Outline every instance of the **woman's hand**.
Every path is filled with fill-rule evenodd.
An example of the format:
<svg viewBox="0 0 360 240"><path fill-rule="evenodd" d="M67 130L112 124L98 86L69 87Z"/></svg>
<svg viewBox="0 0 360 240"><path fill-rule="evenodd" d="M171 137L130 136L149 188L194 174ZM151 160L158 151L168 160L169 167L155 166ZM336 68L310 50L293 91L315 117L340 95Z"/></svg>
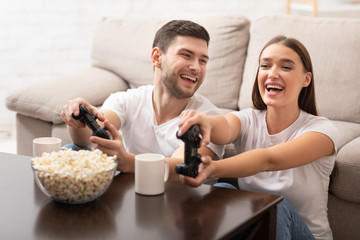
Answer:
<svg viewBox="0 0 360 240"><path fill-rule="evenodd" d="M112 124L107 120L104 121L105 126L112 137L112 139L106 139L95 136L91 136L90 139L93 144L95 144L95 148L100 150L110 156L117 156L118 165L117 169L123 172L134 172L134 159L135 155L126 151L123 142L121 134L118 131L113 124Z"/></svg>
<svg viewBox="0 0 360 240"><path fill-rule="evenodd" d="M183 184L188 185L192 187L197 187L201 185L208 177L211 173L211 165L212 161L210 157L208 156L204 156L200 158L202 162L200 163L199 168L198 175L194 178L188 176L180 175L179 176L180 180Z"/></svg>
<svg viewBox="0 0 360 240"><path fill-rule="evenodd" d="M183 111L180 115L179 126L179 130L178 135L180 136L184 134L192 125L199 125L201 134L202 135L202 139L200 143L200 146L202 146L210 143L210 136L211 128L212 128L208 119L208 115L207 115L203 113L199 113L194 110L190 109L188 109Z"/></svg>

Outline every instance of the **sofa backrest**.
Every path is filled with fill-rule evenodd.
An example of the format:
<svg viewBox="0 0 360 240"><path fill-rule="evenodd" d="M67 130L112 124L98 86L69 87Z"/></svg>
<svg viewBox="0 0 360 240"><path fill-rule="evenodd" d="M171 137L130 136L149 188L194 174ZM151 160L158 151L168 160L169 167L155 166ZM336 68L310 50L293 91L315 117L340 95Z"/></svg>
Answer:
<svg viewBox="0 0 360 240"><path fill-rule="evenodd" d="M257 69L259 53L263 47L270 39L279 34L298 39L305 45L309 52L313 62L315 88L317 105L319 114L333 120L341 120L360 123L360 80L358 67L360 66L360 19L320 18L316 18L285 15L279 15L275 16L269 16L258 19L252 24L251 30L251 34L248 51L240 94L239 105L240 109L246 108L252 106L251 98L252 88Z"/></svg>
<svg viewBox="0 0 360 240"><path fill-rule="evenodd" d="M91 57L93 66L109 70L126 80L132 89L141 85L153 83L153 67L150 59L153 39L157 30L169 20L156 19L150 20L128 20L105 17L98 24L95 32ZM239 93L249 38L249 33L250 23L247 18L240 16L221 16L201 19L188 19L198 23L205 27L210 34L209 53L210 60L208 64L205 80L199 89L198 92L206 97L217 106L221 108L236 109L238 108Z"/></svg>

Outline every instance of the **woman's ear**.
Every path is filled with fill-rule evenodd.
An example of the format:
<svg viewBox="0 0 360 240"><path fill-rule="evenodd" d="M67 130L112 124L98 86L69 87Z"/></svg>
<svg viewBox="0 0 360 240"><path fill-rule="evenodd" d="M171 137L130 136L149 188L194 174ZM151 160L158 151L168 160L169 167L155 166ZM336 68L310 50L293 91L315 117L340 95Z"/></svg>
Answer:
<svg viewBox="0 0 360 240"><path fill-rule="evenodd" d="M303 84L303 87L308 87L310 85L312 77L312 73L311 72L307 72L306 74L305 72L305 80Z"/></svg>
<svg viewBox="0 0 360 240"><path fill-rule="evenodd" d="M151 60L153 64L154 67L159 67L160 69L161 65L161 58L162 54L161 50L157 47L153 48L153 49L151 53Z"/></svg>

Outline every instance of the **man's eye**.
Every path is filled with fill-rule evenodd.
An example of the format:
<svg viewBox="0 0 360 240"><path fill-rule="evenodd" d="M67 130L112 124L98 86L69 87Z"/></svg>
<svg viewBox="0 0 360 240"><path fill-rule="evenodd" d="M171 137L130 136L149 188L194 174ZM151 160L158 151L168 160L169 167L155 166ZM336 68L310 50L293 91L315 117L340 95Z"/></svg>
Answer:
<svg viewBox="0 0 360 240"><path fill-rule="evenodd" d="M268 68L270 66L267 64L261 64L260 67L263 68Z"/></svg>
<svg viewBox="0 0 360 240"><path fill-rule="evenodd" d="M181 55L187 58L191 57L190 56L189 54L182 53Z"/></svg>
<svg viewBox="0 0 360 240"><path fill-rule="evenodd" d="M200 60L200 63L203 64L207 64L207 60Z"/></svg>

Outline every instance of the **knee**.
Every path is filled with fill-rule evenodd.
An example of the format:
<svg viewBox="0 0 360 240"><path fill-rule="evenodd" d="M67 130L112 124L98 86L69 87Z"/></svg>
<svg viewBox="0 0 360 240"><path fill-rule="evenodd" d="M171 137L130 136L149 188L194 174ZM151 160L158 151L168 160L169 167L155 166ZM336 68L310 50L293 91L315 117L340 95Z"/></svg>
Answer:
<svg viewBox="0 0 360 240"><path fill-rule="evenodd" d="M213 186L217 187L228 188L233 189L237 189L236 187L231 184L224 182L217 182L219 183L215 183Z"/></svg>
<svg viewBox="0 0 360 240"><path fill-rule="evenodd" d="M67 144L63 146L63 148L70 149L75 150L73 151L86 150L90 150L90 148L88 147L82 147L75 144Z"/></svg>
<svg viewBox="0 0 360 240"><path fill-rule="evenodd" d="M296 211L289 202L285 199L280 203L278 204L277 211L277 216L283 218L292 219L294 216L294 214Z"/></svg>

